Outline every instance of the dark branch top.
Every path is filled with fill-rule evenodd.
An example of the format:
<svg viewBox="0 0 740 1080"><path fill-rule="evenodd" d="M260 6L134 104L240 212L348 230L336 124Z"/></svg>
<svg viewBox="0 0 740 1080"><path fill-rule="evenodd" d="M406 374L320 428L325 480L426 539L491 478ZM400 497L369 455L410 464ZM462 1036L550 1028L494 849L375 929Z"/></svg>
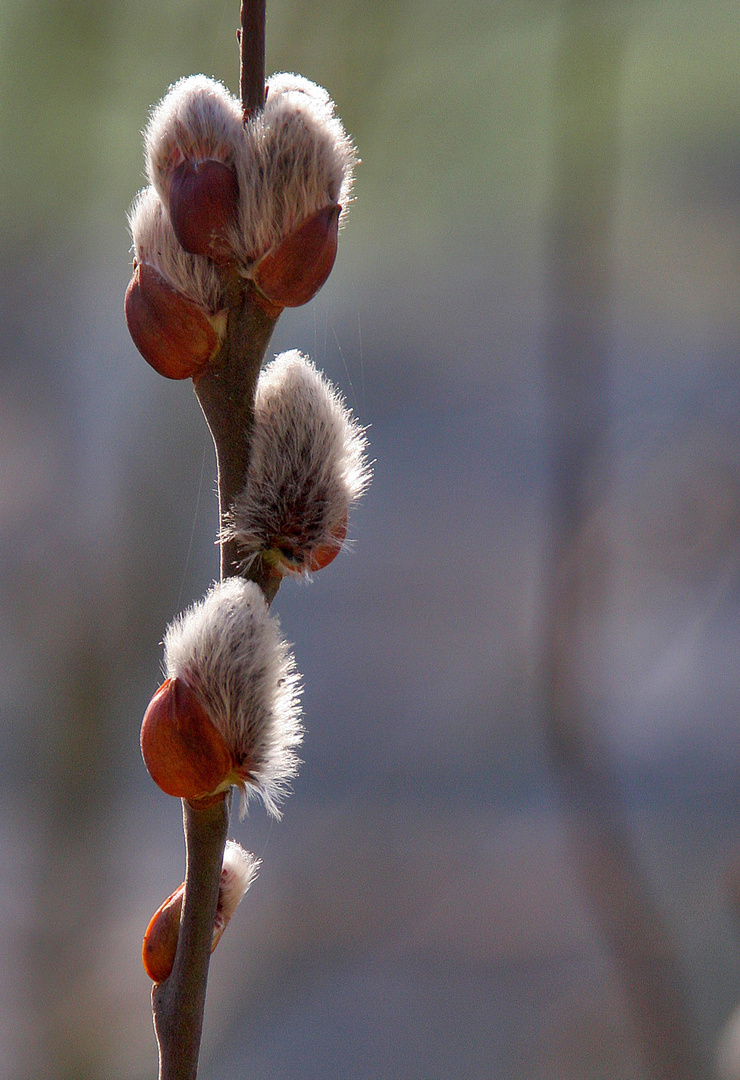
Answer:
<svg viewBox="0 0 740 1080"><path fill-rule="evenodd" d="M242 0L240 15L240 90L242 107L245 120L264 106L265 96L265 41L266 19L266 0Z"/></svg>

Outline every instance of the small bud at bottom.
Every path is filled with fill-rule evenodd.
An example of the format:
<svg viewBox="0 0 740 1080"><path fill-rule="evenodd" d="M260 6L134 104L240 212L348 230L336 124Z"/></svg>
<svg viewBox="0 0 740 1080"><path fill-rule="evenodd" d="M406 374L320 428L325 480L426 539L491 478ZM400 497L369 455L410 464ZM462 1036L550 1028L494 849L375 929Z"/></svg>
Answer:
<svg viewBox="0 0 740 1080"><path fill-rule="evenodd" d="M150 922L144 937L142 949L142 960L147 975L156 983L164 981L171 973L177 948L180 922L185 886L183 882L165 901L155 913Z"/></svg>
<svg viewBox="0 0 740 1080"><path fill-rule="evenodd" d="M185 887L184 882L159 907L150 921L145 934L142 949L142 960L146 972L156 984L168 978L173 968L177 947ZM260 862L234 841L227 841L225 849L220 879L218 901L212 936L211 953L215 949L236 909L255 878Z"/></svg>

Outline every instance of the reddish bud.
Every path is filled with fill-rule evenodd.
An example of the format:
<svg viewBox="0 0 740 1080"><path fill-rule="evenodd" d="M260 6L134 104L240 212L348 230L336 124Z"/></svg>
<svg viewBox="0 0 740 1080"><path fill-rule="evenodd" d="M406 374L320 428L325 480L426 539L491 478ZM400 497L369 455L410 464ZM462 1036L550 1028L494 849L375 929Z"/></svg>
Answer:
<svg viewBox="0 0 740 1080"><path fill-rule="evenodd" d="M236 174L232 167L217 159L208 159L203 161L183 160L172 172L168 189L169 215L177 238L184 251L209 258L218 263L227 263L232 256L232 250L226 238L227 229L236 221L239 192Z"/></svg>
<svg viewBox="0 0 740 1080"><path fill-rule="evenodd" d="M326 566L334 560L340 551L347 534L349 517L347 511L342 519L332 530L329 540L312 551L308 557L308 571L314 572Z"/></svg>
<svg viewBox="0 0 740 1080"><path fill-rule="evenodd" d="M253 279L259 291L270 303L279 307L296 307L307 303L325 283L333 267L337 250L339 217L341 208L338 204L331 204L304 219L281 243L262 258L255 268Z"/></svg>
<svg viewBox="0 0 740 1080"><path fill-rule="evenodd" d="M185 887L183 882L165 901L155 913L148 926L144 937L142 949L142 960L147 975L156 983L162 982L170 975L173 966L178 942L180 921Z"/></svg>
<svg viewBox="0 0 740 1080"><path fill-rule="evenodd" d="M178 943L181 914L184 897L185 884L183 883L167 899L154 914L145 932L142 949L142 961L147 974L156 984L163 981L171 975ZM211 952L214 951L224 932L229 920L221 914L219 901L212 937Z"/></svg>
<svg viewBox="0 0 740 1080"><path fill-rule="evenodd" d="M152 778L166 794L191 800L197 800L227 789L236 778L232 779L233 769L232 754L198 698L181 678L166 679L154 695L146 711L141 728L141 750L147 768Z"/></svg>
<svg viewBox="0 0 740 1080"><path fill-rule="evenodd" d="M135 345L142 355L159 374L172 379L194 378L204 371L220 347L220 337L211 320L203 309L170 285L166 279L152 266L143 262L134 265L134 273L125 295L125 315L128 329Z"/></svg>
<svg viewBox="0 0 740 1080"><path fill-rule="evenodd" d="M154 914L145 933L142 950L142 958L145 970L152 980L157 983L167 979L173 968L177 947L185 887L184 883L167 898ZM215 949L236 909L255 878L260 862L234 841L226 841L219 884L219 890L211 943L211 953Z"/></svg>
<svg viewBox="0 0 740 1080"><path fill-rule="evenodd" d="M286 535L279 538L263 555L268 568L273 569L280 577L292 574L301 574L307 572L315 572L330 564L338 555L347 534L349 516L346 510L341 520L332 528L324 533L324 539L309 548L300 535Z"/></svg>

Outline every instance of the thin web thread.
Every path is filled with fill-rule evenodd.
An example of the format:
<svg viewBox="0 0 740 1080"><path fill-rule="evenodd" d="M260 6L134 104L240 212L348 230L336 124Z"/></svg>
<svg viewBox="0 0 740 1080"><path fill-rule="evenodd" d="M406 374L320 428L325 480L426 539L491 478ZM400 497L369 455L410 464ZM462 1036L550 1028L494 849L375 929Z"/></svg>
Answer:
<svg viewBox="0 0 740 1080"><path fill-rule="evenodd" d="M176 607L177 611L181 608L185 582L190 563L195 533L198 520L208 446L208 438L206 437L204 441L199 483L196 498L191 531L187 553L181 579L181 584Z"/></svg>

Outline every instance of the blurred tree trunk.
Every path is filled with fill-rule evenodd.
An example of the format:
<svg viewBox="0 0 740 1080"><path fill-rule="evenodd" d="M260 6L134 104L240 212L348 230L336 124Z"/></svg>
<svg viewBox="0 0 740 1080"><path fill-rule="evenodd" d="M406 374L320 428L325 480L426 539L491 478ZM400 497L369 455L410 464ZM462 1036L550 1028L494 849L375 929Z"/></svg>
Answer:
<svg viewBox="0 0 740 1080"><path fill-rule="evenodd" d="M612 957L648 1075L656 1080L698 1080L709 1075L691 1036L674 949L638 866L622 811L619 787L597 731L607 711L603 672L586 671L587 657L603 659L606 637L603 630L610 587L610 541L592 525L607 484L604 445L608 427L608 366L611 314L610 247L619 159L619 94L624 28L606 0L576 0L566 6L557 61L554 110L554 183L549 240L550 326L547 346L546 377L550 471L549 539L545 573L546 598L543 682L547 744L561 794L579 873L600 933Z"/></svg>

